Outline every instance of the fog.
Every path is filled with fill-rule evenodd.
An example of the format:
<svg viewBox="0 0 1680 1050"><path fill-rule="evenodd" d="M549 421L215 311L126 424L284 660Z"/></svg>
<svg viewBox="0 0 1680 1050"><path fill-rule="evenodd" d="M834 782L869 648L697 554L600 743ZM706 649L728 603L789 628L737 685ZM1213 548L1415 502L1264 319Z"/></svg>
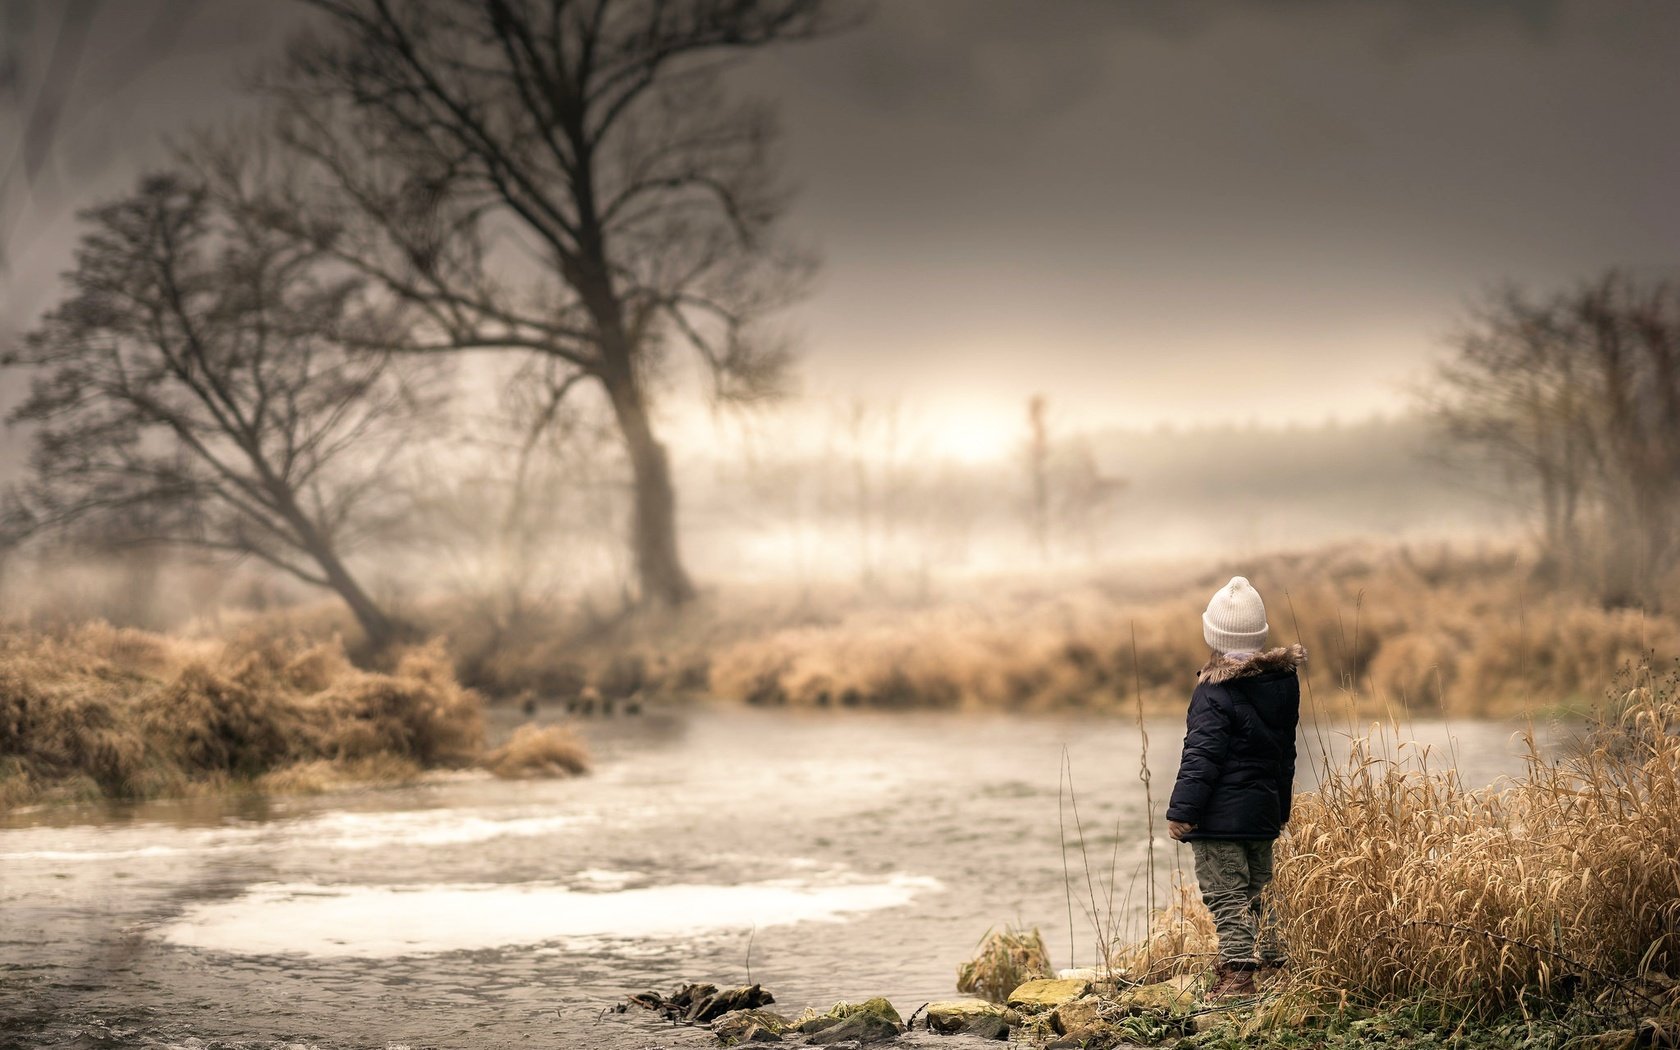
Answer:
<svg viewBox="0 0 1680 1050"><path fill-rule="evenodd" d="M791 242L822 256L818 283L769 322L797 353L784 400L741 407L715 403L704 370L678 347L661 348L647 403L674 467L679 548L702 584L852 582L935 590L941 580L1229 557L1343 541L1520 540L1532 532L1523 489L1442 440L1418 395L1487 290L1510 283L1558 289L1617 265L1634 274L1665 273L1680 226L1667 191L1680 167L1666 96L1677 47L1673 12L1644 5L1525 0L1468 7L1422 0L1383 7L1325 1L1270 6L935 1L879 5L852 28L741 57L726 74L731 92L772 103L783 133L775 156L793 189L782 224ZM123 195L193 130L251 119L263 109L241 85L279 60L279 42L306 21L299 8L251 2L11 3L0 36L0 327L15 339L61 298L82 208ZM517 470L507 454L525 434L504 385L528 365L515 354L474 353L451 362L457 393L449 412L390 467L399 526L349 554L380 591L404 602L514 574L557 596L635 591L628 464L602 397L580 389L558 431ZM300 601L314 593L244 560L232 573L177 550L63 552L14 551L4 583L13 609L29 609L39 588L65 609L176 624L224 605ZM532 494L516 569L498 516L519 473ZM1026 404L1040 395L1049 407L1043 492L1035 501ZM0 478L24 479L33 430L26 422L6 429ZM0 404L17 406L33 373L17 366L0 373Z"/></svg>

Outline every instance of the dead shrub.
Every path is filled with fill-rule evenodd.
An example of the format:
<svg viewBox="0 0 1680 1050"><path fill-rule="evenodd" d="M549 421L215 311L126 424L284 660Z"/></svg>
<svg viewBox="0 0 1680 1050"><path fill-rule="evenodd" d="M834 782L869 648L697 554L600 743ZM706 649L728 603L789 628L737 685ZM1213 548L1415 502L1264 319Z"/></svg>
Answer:
<svg viewBox="0 0 1680 1050"><path fill-rule="evenodd" d="M491 751L485 758L484 765L496 776L507 779L517 779L536 776L573 776L587 772L589 765L587 749L571 727L559 725L539 726L528 723L518 727L504 745Z"/></svg>
<svg viewBox="0 0 1680 1050"><path fill-rule="evenodd" d="M1038 929L1026 930L1009 928L989 930L979 943L974 958L959 966L957 987L960 992L979 996L993 1002L1005 1002L1012 991L1028 980L1050 977L1053 973L1045 945Z"/></svg>
<svg viewBox="0 0 1680 1050"><path fill-rule="evenodd" d="M301 723L284 699L260 687L265 684L257 664L249 656L233 669L219 669L198 663L191 664L163 688L149 691L140 704L141 732L184 768L224 772L241 776L254 776L290 760Z"/></svg>
<svg viewBox="0 0 1680 1050"><path fill-rule="evenodd" d="M468 765L479 755L483 734L481 706L475 697L456 683L447 663L436 650L418 650L405 655L392 675L361 674L334 684L314 705L326 716L321 719L317 748L334 759L361 759L380 753L406 757L426 767Z"/></svg>
<svg viewBox="0 0 1680 1050"><path fill-rule="evenodd" d="M1217 937L1211 914L1202 902L1196 885L1179 882L1174 887L1167 906L1150 917L1148 928L1142 940L1121 947L1110 955L1109 966L1119 976L1136 983L1155 983L1180 974L1202 973L1216 963L1218 954Z"/></svg>
<svg viewBox="0 0 1680 1050"><path fill-rule="evenodd" d="M440 645L409 650L386 675L354 668L338 642L310 643L295 634L249 635L230 643L188 642L95 624L73 629L60 637L23 633L0 634L0 808L51 798L138 798L201 792L250 783L264 790L323 790L358 780L405 780L428 768L472 765L483 756L481 698L460 686ZM582 746L574 743L572 758L556 768L582 767Z"/></svg>

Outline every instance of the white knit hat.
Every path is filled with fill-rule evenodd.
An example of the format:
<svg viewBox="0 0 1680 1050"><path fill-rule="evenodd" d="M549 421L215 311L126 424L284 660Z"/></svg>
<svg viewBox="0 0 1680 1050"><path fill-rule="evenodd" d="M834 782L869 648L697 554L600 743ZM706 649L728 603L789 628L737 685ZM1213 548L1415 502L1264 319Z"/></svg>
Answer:
<svg viewBox="0 0 1680 1050"><path fill-rule="evenodd" d="M1212 596L1203 617L1204 638L1211 647L1221 653L1255 651L1264 645L1269 630L1262 598L1245 577L1236 576Z"/></svg>

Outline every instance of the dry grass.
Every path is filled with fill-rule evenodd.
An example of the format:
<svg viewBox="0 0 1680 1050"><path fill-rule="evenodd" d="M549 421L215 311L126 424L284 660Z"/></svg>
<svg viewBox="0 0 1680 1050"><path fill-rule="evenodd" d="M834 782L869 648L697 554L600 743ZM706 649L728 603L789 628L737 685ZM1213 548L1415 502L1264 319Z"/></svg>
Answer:
<svg viewBox="0 0 1680 1050"><path fill-rule="evenodd" d="M1134 673L1146 703L1154 710L1181 708L1190 674L1207 656L1197 625L1208 592L1237 571L1249 576L1268 598L1273 644L1301 640L1312 654L1319 701L1329 708L1356 699L1363 712L1442 711L1453 716L1485 716L1538 707L1585 708L1608 676L1651 651L1680 655L1680 619L1598 607L1583 596L1540 585L1531 564L1513 553L1334 548L1223 566L1165 589L1141 590L1096 580L1046 587L997 587L985 597L925 606L851 609L828 620L745 634L721 647L710 661L709 689L717 696L770 705L1037 709L1089 708L1121 712L1132 704ZM1130 628L1137 630L1137 658L1134 664Z"/></svg>
<svg viewBox="0 0 1680 1050"><path fill-rule="evenodd" d="M957 988L963 993L976 995L994 1002L1005 1002L1012 991L1025 981L1053 976L1048 953L1038 929L1024 930L1010 928L989 931L982 939L973 958L959 966Z"/></svg>
<svg viewBox="0 0 1680 1050"><path fill-rule="evenodd" d="M1599 607L1588 595L1556 586L1531 559L1511 549L1391 548L1342 545L1212 566L1141 568L1123 575L1039 574L951 583L940 593L896 594L851 587L727 586L678 611L533 604L513 623L462 597L437 596L404 612L444 643L460 682L492 699L576 700L589 689L608 700L704 695L768 706L1130 711L1136 682L1149 711L1180 709L1190 674L1207 656L1197 625L1208 594L1236 572L1250 577L1268 598L1273 643L1304 642L1324 715L1340 717L1339 706L1356 699L1362 715L1438 711L1454 717L1494 716L1542 708L1586 709L1608 676L1650 651L1680 655L1680 616ZM315 638L356 635L342 610L326 605L251 615L253 630Z"/></svg>
<svg viewBox="0 0 1680 1050"><path fill-rule="evenodd" d="M562 725L538 726L534 724L525 724L518 727L507 742L487 755L483 765L497 776L509 779L545 776L578 775L588 771L589 765L587 750L573 729Z"/></svg>
<svg viewBox="0 0 1680 1050"><path fill-rule="evenodd" d="M1110 955L1109 965L1117 976L1136 983L1154 983L1181 974L1202 973L1217 959L1217 939L1211 914L1204 905L1194 884L1181 882L1174 887L1167 906L1151 916L1147 931L1141 940L1121 946Z"/></svg>
<svg viewBox="0 0 1680 1050"><path fill-rule="evenodd" d="M1476 1009L1509 1008L1526 990L1549 994L1574 986L1619 986L1655 973L1680 972L1680 704L1674 674L1657 681L1647 669L1618 699L1615 715L1580 749L1553 760L1540 755L1531 740L1528 775L1486 790L1467 790L1449 769L1431 768L1425 757L1381 753L1369 742L1299 802L1280 851L1274 897L1292 953L1319 981L1379 1001L1430 994Z"/></svg>
<svg viewBox="0 0 1680 1050"><path fill-rule="evenodd" d="M1279 849L1276 880L1269 890L1295 970L1294 992L1382 1007L1425 1000L1450 1015L1487 1017L1534 1000L1561 1001L1578 992L1619 994L1641 1012L1662 1008L1640 990L1668 986L1680 967L1680 669L1660 678L1644 666L1625 677L1602 720L1581 745L1550 758L1540 754L1530 733L1527 775L1482 789L1469 790L1439 758L1384 738L1361 740L1346 764L1330 769L1316 790L1299 796ZM1114 953L1111 965L1130 978L1144 981L1208 968L1216 958L1216 940L1207 910L1183 887L1168 909L1154 916L1146 939Z"/></svg>
<svg viewBox="0 0 1680 1050"><path fill-rule="evenodd" d="M144 798L246 787L262 790L325 790L352 782L411 778L425 769L474 765L483 753L482 700L458 683L440 646L409 649L384 673L356 669L336 642L311 644L297 639L251 638L230 642L188 641L90 623L57 636L14 632L0 635L0 809L50 799Z"/></svg>

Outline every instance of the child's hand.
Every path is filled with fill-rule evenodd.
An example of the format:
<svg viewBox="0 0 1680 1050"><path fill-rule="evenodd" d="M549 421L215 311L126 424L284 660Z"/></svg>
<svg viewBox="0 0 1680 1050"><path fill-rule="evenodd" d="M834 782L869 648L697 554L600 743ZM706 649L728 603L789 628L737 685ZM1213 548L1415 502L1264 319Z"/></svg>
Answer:
<svg viewBox="0 0 1680 1050"><path fill-rule="evenodd" d="M1187 835L1195 830L1196 825L1179 821L1169 821L1169 833L1171 838L1178 841L1184 841Z"/></svg>

